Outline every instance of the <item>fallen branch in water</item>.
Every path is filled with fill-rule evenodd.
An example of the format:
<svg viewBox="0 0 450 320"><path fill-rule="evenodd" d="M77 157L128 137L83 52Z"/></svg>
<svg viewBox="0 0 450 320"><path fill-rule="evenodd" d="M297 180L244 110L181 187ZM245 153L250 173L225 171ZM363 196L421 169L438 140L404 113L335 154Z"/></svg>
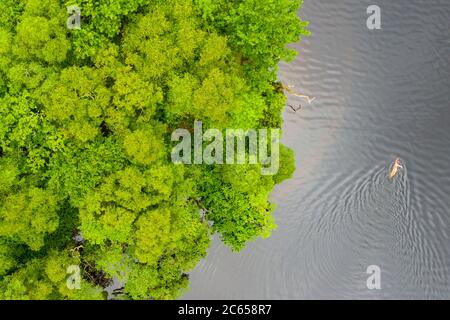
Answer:
<svg viewBox="0 0 450 320"><path fill-rule="evenodd" d="M288 92L289 94L302 98L306 99L308 102L308 104L310 104L317 98L315 97L311 97L307 95L301 94L300 94L296 92L291 88L295 87L292 85L288 85L286 86L282 85L282 88Z"/></svg>
<svg viewBox="0 0 450 320"><path fill-rule="evenodd" d="M295 112L296 112L302 108L302 107L300 104L299 107L295 108L291 105L287 105Z"/></svg>

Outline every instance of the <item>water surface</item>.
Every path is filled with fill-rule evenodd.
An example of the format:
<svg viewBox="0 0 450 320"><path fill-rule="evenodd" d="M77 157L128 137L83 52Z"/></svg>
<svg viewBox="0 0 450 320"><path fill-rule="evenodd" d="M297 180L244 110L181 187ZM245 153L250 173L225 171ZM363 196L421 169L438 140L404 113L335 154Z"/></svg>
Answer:
<svg viewBox="0 0 450 320"><path fill-rule="evenodd" d="M284 142L295 150L297 169L294 178L275 188L272 198L279 205L275 215L278 227L271 238L250 243L240 254L233 253L216 239L206 258L191 275L191 287L184 299L409 299L450 298L450 0L379 0L375 2L355 0L305 0L299 16L310 21L311 37L293 46L301 53L296 61L288 65L281 65L280 76L283 82L295 85L298 92L318 97L312 104L292 95L288 102L293 105L303 104L303 109L295 113L287 108L284 117ZM371 4L380 5L382 12L382 30L368 30L366 26L366 8ZM366 269L370 264L381 267L381 290L368 290ZM391 183L387 178L389 166L398 155L406 168Z"/></svg>

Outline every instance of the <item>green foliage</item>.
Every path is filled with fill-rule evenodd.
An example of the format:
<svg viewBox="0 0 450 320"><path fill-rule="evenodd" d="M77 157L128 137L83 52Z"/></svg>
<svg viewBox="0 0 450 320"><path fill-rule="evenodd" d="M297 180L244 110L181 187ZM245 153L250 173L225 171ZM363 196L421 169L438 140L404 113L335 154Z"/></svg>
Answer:
<svg viewBox="0 0 450 320"><path fill-rule="evenodd" d="M80 290L71 290L66 287L66 271L68 266L79 264L79 258L70 256L63 252L53 251L49 251L47 257L43 258L36 258L29 261L21 268L12 274L6 276L0 280L0 299L25 300L73 299L103 299L104 297L101 288L91 285L88 281L82 280Z"/></svg>
<svg viewBox="0 0 450 320"><path fill-rule="evenodd" d="M294 152L290 149L284 145L280 145L280 162L283 164L280 168L278 172L274 177L274 182L276 183L280 183L285 180L292 178L293 174L295 170L295 161Z"/></svg>
<svg viewBox="0 0 450 320"><path fill-rule="evenodd" d="M306 36L310 34L307 29L308 23L297 18L296 13L302 4L302 0L239 0L235 1L221 0L195 0L203 16L212 27L229 37L229 44L241 53L247 67L247 71L252 80L257 81L258 77L276 79L276 66L280 59L287 61L292 60L296 54L294 50L286 48L286 43L297 42L302 34Z"/></svg>
<svg viewBox="0 0 450 320"><path fill-rule="evenodd" d="M259 236L264 238L269 236L271 231L276 227L271 214L274 208L272 204L268 202L268 196L274 185L273 178L269 176L260 176L260 165L225 165L209 172L204 179L206 183L203 187L203 192L204 206L209 209L208 217L214 222L213 229L221 234L224 243L230 246L233 250L238 251L243 248L248 241L253 240Z"/></svg>
<svg viewBox="0 0 450 320"><path fill-rule="evenodd" d="M13 252L14 247L9 243L8 243L3 240L0 243L0 277L6 274L10 270L14 268L17 264L17 263L14 257L14 250Z"/></svg>
<svg viewBox="0 0 450 320"><path fill-rule="evenodd" d="M32 60L49 63L62 63L66 58L70 44L66 36L65 23L65 10L59 6L59 1L45 0L27 0L25 6L24 11L15 27L16 36L15 34L12 50L13 54L19 59L24 60Z"/></svg>
<svg viewBox="0 0 450 320"><path fill-rule="evenodd" d="M36 188L29 188L27 191L9 195L3 201L4 205L0 208L0 236L5 236L15 238L29 246L33 250L39 250L44 244L44 238L46 234L54 232L58 226L58 219L56 198L48 191Z"/></svg>
<svg viewBox="0 0 450 320"><path fill-rule="evenodd" d="M307 34L305 26L296 16L300 0L182 0L1 0L0 5L0 299L105 299L104 289L114 277L124 282L124 299L175 299L188 287L188 273L206 255L212 232L218 232L226 245L235 250L241 250L249 240L269 236L275 225L272 215L274 205L267 201L273 186L292 176L294 169L293 152L282 145L280 151L281 161L278 175L262 177L259 165L190 166L176 165L170 161L170 133L177 128L192 130L194 120L202 121L205 128L280 128L285 97L276 87L276 66L281 59L290 60L295 53L285 45ZM81 30L71 30L66 28L67 8L70 4L81 7ZM70 290L66 284L68 266L79 265L81 272L81 289Z"/></svg>

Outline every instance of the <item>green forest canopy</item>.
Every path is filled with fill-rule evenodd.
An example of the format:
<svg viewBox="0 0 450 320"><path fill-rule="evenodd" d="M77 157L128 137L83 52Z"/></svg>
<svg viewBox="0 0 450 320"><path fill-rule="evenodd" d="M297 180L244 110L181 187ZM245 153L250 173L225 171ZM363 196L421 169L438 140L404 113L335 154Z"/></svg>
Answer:
<svg viewBox="0 0 450 320"><path fill-rule="evenodd" d="M290 61L296 54L285 46L308 34L307 24L296 17L302 0L1 0L0 5L0 299L105 299L104 288L114 276L125 284L122 299L174 299L188 286L188 273L205 256L213 232L219 233L224 243L237 252L255 238L268 236L275 226L272 215L274 207L267 199L274 185L291 176L294 169L293 151L282 145L280 171L276 176L261 176L258 165L185 166L172 164L170 133L177 128L192 128L194 120L202 121L205 128L280 128L285 97L277 84L277 65L280 60ZM81 30L69 30L66 26L69 5L78 5L81 9ZM81 266L81 289L70 290L66 284L69 265Z"/></svg>

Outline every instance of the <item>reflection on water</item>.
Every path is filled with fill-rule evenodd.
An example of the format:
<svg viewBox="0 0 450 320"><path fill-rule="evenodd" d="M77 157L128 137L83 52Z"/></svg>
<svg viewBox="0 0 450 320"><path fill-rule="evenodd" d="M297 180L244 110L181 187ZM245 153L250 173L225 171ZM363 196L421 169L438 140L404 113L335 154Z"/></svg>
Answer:
<svg viewBox="0 0 450 320"><path fill-rule="evenodd" d="M191 277L191 290L183 298L230 299L272 299L349 298L363 299L398 298L450 298L450 4L449 0L377 0L382 12L382 30L369 31L366 27L366 8L373 2L357 0L330 1L326 0L305 0L301 16L311 22L312 37L297 45L301 55L293 64L281 66L280 76L285 83L295 84L298 91L318 98L309 105L299 97L289 96L289 103L293 105L301 103L304 107L298 112L286 109L283 141L297 152L297 171L293 179L276 188L272 198L278 205L276 219L279 226L270 239L255 241L239 254L232 253L216 240L206 260L201 262ZM368 290L366 286L368 265L378 265L381 269L381 290ZM396 157L400 157L405 168L391 182L388 178L390 165Z"/></svg>

